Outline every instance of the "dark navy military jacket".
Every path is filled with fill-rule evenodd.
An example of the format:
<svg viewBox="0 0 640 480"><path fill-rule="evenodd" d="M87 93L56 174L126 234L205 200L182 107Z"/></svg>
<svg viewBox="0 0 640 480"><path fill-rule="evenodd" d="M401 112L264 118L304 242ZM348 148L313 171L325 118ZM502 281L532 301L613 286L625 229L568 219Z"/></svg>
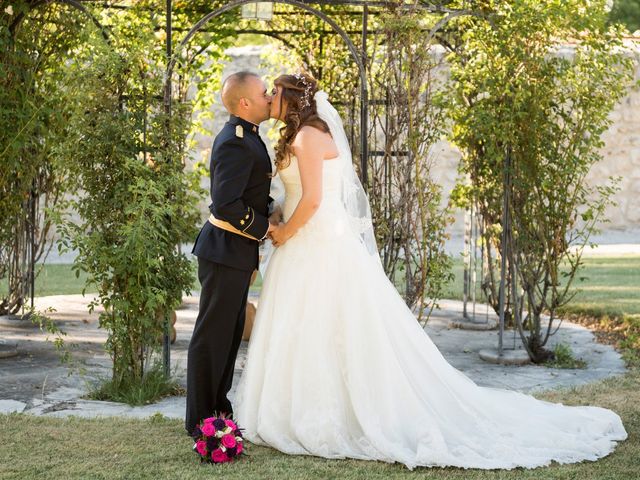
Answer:
<svg viewBox="0 0 640 480"><path fill-rule="evenodd" d="M253 123L232 115L215 139L210 158L211 196L210 212L218 219L225 220L238 229L258 239L264 239L268 229L268 211L270 200L271 162L265 145L259 136L257 127ZM218 228L207 221L198 235L192 252L199 257L234 268L251 271L258 267L258 242L234 233Z"/></svg>

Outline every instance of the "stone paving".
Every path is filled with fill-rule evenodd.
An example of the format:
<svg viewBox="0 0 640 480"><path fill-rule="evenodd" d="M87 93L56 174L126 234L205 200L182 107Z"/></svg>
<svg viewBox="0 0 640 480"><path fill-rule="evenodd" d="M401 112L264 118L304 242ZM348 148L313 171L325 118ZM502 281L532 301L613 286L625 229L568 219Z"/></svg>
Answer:
<svg viewBox="0 0 640 480"><path fill-rule="evenodd" d="M83 399L90 381L110 376L110 360L101 347L107 334L98 327L98 314L88 314L86 307L92 297L76 295L37 297L37 309L52 307L57 311L51 316L66 333L65 342L75 344L72 350L74 358L87 369L83 377L61 365L54 347L37 327L4 318L0 319L0 333L5 341L17 343L18 355L0 359L0 413L23 412L35 415L96 417L117 415L142 418L158 413L173 418L184 418L185 397L170 397L151 405L135 407L117 403ZM562 342L570 345L576 357L581 358L587 362L589 368L577 370L554 369L535 365L509 366L486 363L479 358L478 352L483 349L496 348L498 343L497 330L476 331L451 328L452 322L459 319L462 313L462 303L457 301L442 301L427 325L426 331L450 363L481 385L529 392L583 384L624 373L625 369L619 354L610 346L596 343L593 334L585 328L565 321L550 343ZM176 379L182 386L186 386L186 353L197 313L198 297L186 297L177 314L177 339L171 350L171 365ZM243 342L237 359L234 383L236 386L246 358L247 342ZM510 331L504 336L504 348L518 348L519 341ZM480 316L486 314L487 306L477 306L476 313ZM234 389L229 396L233 402Z"/></svg>

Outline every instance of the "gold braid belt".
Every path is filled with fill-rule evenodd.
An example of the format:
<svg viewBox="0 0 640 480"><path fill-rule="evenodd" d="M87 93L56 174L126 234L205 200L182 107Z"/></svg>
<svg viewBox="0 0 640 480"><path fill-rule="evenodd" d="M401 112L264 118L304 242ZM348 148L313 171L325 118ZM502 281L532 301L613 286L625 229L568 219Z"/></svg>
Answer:
<svg viewBox="0 0 640 480"><path fill-rule="evenodd" d="M219 228L235 234L240 235L255 241L259 241L258 239L244 232L239 230L232 225L228 222L215 218L212 213L209 218L209 222L215 226Z"/></svg>

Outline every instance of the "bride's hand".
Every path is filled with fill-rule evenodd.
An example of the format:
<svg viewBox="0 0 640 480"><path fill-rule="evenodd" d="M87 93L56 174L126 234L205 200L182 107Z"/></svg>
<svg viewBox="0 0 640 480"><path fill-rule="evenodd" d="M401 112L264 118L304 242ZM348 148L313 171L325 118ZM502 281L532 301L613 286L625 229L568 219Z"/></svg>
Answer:
<svg viewBox="0 0 640 480"><path fill-rule="evenodd" d="M287 241L291 238L292 234L288 232L288 230L285 223L281 223L275 227L275 230L271 232L270 237L274 246L277 247L282 246Z"/></svg>

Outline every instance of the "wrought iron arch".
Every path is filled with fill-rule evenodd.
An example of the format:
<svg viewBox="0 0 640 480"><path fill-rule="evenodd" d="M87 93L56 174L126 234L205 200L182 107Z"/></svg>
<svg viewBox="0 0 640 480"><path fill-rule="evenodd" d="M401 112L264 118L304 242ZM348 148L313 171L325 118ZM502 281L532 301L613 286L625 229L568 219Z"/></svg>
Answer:
<svg viewBox="0 0 640 480"><path fill-rule="evenodd" d="M59 3L67 5L72 7L86 15L99 30L100 30L105 41L110 44L110 35L108 31L90 11L78 0L40 0L30 5L29 12L41 6L46 4ZM13 36L17 27L26 16L25 12L20 12L16 17L9 27L9 30Z"/></svg>
<svg viewBox="0 0 640 480"><path fill-rule="evenodd" d="M301 9L308 12L324 21L342 38L350 52L354 61L358 67L360 83L360 112L361 120L360 124L361 162L362 182L366 189L368 149L367 135L368 119L368 93L365 64L364 59L367 52L358 50L349 36L330 16L306 3L296 0L269 0L269 3L287 4ZM231 1L202 17L189 31L185 37L176 48L175 52L172 52L171 41L171 14L170 1L168 1L167 16L167 55L169 59L165 76L164 95L165 112L171 117L171 92L172 74L181 53L192 37L212 19L228 11L240 6L251 3L255 3L256 0L231 0ZM366 4L365 9L366 16Z"/></svg>

